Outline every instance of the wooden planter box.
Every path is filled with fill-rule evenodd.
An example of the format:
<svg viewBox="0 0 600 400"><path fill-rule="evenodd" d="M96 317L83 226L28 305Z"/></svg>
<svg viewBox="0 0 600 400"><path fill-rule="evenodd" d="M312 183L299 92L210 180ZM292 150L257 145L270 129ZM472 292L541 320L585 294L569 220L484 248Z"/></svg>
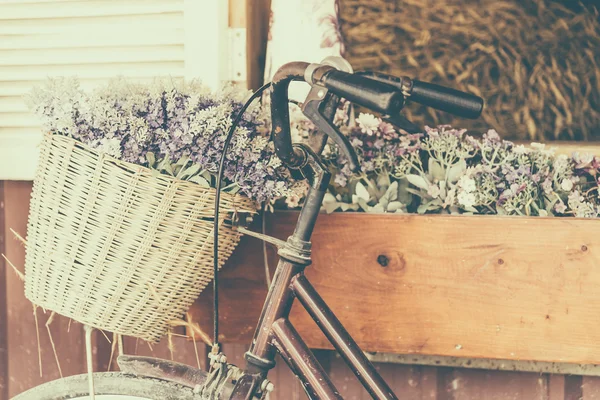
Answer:
<svg viewBox="0 0 600 400"><path fill-rule="evenodd" d="M364 350L393 353L581 363L600 363L600 221L562 218L471 216L374 215L353 213L339 213L320 217L313 238L313 265L307 268L306 275ZM221 341L249 343L267 292L260 240L246 237L223 270L221 277ZM328 342L300 305L295 304L291 320L312 348L330 348ZM298 213L282 212L268 217L268 234L285 239L292 232ZM212 292L206 289L192 309L193 318L209 333L212 326ZM271 273L275 267L275 250L269 247Z"/></svg>

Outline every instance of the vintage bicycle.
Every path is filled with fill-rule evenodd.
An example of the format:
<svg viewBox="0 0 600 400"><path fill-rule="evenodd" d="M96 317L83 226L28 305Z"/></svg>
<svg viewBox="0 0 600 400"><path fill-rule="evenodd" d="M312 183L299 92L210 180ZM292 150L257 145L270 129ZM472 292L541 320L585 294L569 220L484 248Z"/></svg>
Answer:
<svg viewBox="0 0 600 400"><path fill-rule="evenodd" d="M279 260L250 348L245 355L246 364L242 369L229 364L216 343L211 354L211 370L207 372L182 364L160 359L130 355L119 355L118 362L121 372L93 373L94 394L90 395L89 375L77 375L43 384L17 396L14 400L44 400L77 399L117 400L222 399L239 400L264 399L272 388L267 375L275 365L275 358L278 353L299 379L308 397L321 400L343 399L332 382L288 319L293 302L297 298L373 398L389 400L398 399L305 276L304 271L311 263L311 237L331 175L319 157L328 139L332 140L347 159L349 167L356 172L360 168L357 156L348 140L332 123L339 101L343 99L382 114L390 122L409 133L418 132L418 128L399 113L407 101L413 101L466 118L478 118L483 108L483 100L476 96L449 88L408 78L369 72L352 73L350 67L338 59L327 59L320 63L291 62L281 67L271 82L257 91L239 113L225 142L227 146L246 107L266 89L270 89L272 138L278 156L296 177L307 180L310 186L293 234L285 241L277 241ZM317 126L318 132L307 144L292 143L290 132L288 88L292 81L306 81L312 88L301 106L303 113ZM215 267L215 327L214 338L218 338L218 275ZM215 228L215 256L218 250L218 232ZM218 220L219 180L215 221Z"/></svg>

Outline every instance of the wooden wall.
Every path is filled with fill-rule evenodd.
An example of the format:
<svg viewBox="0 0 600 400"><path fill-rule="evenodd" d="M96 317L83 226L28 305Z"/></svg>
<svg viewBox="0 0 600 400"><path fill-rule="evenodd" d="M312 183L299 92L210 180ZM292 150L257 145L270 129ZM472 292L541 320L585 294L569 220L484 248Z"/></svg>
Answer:
<svg viewBox="0 0 600 400"><path fill-rule="evenodd" d="M377 364L377 367L401 399L418 400L477 400L482 399L505 400L589 400L600 399L600 378L529 373L507 372L461 369L456 368ZM49 338L44 326L49 315L38 309L39 328L43 369L43 377L39 374L36 332L32 306L23 296L23 284L10 266L0 259L0 400L6 400L31 387L59 377ZM12 236L11 229L25 235L31 186L30 182L6 181L0 183L0 250L22 271L24 260L24 246ZM61 316L51 325L51 329L64 376L85 373L83 333L82 326L74 322L68 331L69 321ZM318 350L316 355L336 384L346 400L360 400L369 398L340 358L330 351ZM280 362L270 376L276 388L271 400L289 400L306 398L299 385L284 363ZM170 358L166 340L151 348L144 342L129 337L125 341L125 353L151 355L164 358ZM111 346L101 333L96 332L94 337L95 369L99 371L107 371ZM197 364L193 343L181 337L175 337L174 359L192 365ZM243 356L248 344L224 344L224 351L233 363L243 366ZM198 344L198 358L201 367L206 367L206 348Z"/></svg>

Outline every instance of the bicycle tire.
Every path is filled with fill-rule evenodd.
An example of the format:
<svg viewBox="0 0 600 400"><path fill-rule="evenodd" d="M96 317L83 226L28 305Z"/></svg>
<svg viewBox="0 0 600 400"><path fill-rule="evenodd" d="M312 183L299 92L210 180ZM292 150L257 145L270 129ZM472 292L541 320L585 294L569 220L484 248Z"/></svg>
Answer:
<svg viewBox="0 0 600 400"><path fill-rule="evenodd" d="M127 400L126 396L130 396L134 399L161 400L199 400L200 396L194 394L191 388L174 383L158 379L124 374L119 372L108 372L104 373L94 373L95 396L123 396L123 400ZM63 400L89 397L89 383L87 374L81 374L59 379L42 384L16 396L11 400Z"/></svg>

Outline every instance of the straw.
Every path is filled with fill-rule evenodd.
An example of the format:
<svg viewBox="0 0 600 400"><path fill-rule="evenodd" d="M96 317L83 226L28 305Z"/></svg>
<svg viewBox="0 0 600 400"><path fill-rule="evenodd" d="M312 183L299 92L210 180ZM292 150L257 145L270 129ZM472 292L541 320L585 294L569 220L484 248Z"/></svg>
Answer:
<svg viewBox="0 0 600 400"><path fill-rule="evenodd" d="M482 118L476 122L455 118L448 114L414 105L407 107L404 112L412 121L429 125L447 123L481 132L493 127L505 138L525 140L560 139L565 140L600 139L600 34L600 17L595 9L578 12L555 1L457 0L405 0L392 2L385 0L340 0L341 29L346 49L345 56L357 70L367 69L381 71L400 76L418 77L421 81L430 81L482 96L487 101ZM580 7L575 1L571 7Z"/></svg>

